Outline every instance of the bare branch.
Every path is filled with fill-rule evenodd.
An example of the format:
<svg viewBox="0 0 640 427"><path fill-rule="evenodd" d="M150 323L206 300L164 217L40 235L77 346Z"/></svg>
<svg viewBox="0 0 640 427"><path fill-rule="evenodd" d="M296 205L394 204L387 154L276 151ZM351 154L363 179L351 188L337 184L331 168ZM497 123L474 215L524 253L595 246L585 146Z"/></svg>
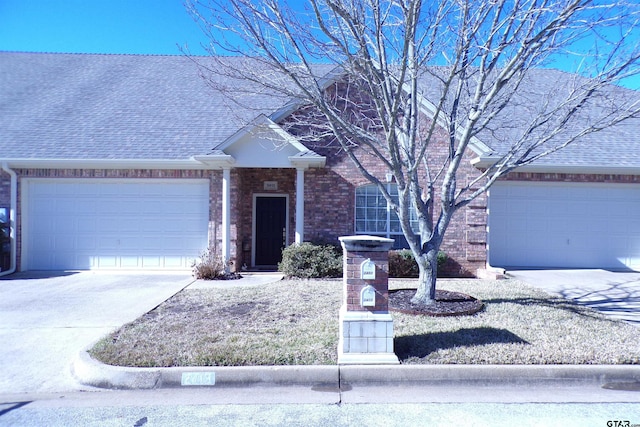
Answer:
<svg viewBox="0 0 640 427"><path fill-rule="evenodd" d="M640 28L640 5L634 2L599 0L442 0L434 3L418 0L310 0L304 3L282 0L189 0L189 8L210 39L212 59L197 60L210 85L242 103L243 95L272 97L273 104L290 105L289 113L278 118L279 124L311 149L343 150L366 179L376 184L398 216L406 238L422 269L432 262L454 213L487 191L493 183L519 167L544 161L577 144L589 144L595 135L640 115L640 95L613 85L640 73L640 47L636 42ZM398 186L398 201L394 200L381 179L365 166L372 157L392 173ZM482 168L471 182L458 182L462 163L474 155L480 155ZM571 66L576 75L541 68L556 68L561 64ZM418 217L419 231L413 231L410 221L411 211ZM470 151L480 141L486 148L483 154ZM435 288L435 275L423 278Z"/></svg>

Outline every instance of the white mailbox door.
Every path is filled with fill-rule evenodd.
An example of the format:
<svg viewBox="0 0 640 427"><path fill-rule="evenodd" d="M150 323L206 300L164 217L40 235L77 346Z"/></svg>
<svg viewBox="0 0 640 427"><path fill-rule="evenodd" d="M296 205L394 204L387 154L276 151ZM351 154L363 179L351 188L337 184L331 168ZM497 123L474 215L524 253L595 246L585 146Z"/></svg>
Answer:
<svg viewBox="0 0 640 427"><path fill-rule="evenodd" d="M366 260L361 263L361 279L366 280L375 280L375 273L376 267L374 262L369 259Z"/></svg>
<svg viewBox="0 0 640 427"><path fill-rule="evenodd" d="M362 307L371 307L375 306L375 288L370 285L368 285L361 290L360 299L360 303Z"/></svg>

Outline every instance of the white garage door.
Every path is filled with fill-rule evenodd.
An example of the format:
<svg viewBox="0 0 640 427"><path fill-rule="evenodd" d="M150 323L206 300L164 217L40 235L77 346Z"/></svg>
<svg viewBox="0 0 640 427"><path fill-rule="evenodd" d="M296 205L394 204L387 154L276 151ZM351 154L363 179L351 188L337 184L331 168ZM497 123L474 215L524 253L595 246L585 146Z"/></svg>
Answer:
<svg viewBox="0 0 640 427"><path fill-rule="evenodd" d="M500 182L491 188L489 199L489 263L494 266L509 267L547 267L570 268L640 269L640 185L628 184L609 185L594 184Z"/></svg>
<svg viewBox="0 0 640 427"><path fill-rule="evenodd" d="M88 269L182 269L189 268L193 259L207 246L207 237L209 210L208 203L209 197L208 182L204 180L57 180L34 180L27 180L23 186L23 269L37 270Z"/></svg>

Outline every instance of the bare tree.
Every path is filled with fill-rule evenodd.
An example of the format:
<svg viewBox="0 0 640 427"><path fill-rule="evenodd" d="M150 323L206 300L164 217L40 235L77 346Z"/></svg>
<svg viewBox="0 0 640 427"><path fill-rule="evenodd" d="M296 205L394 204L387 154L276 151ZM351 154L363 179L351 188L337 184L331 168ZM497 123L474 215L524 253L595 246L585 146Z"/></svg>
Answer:
<svg viewBox="0 0 640 427"><path fill-rule="evenodd" d="M488 190L493 183L514 169L542 159L601 130L638 116L639 106L637 93L614 85L638 73L640 50L638 43L639 5L586 0L440 0L436 2L415 0L309 0L305 2L278 0L191 0L187 6L209 37L214 64L208 68L211 74L240 79L291 101L290 111L298 111L284 120L307 143L326 141L339 144L362 174L377 186L399 218L403 232L419 266L420 280L413 303L428 304L434 300L437 268L437 254L454 213ZM493 149L474 182L461 182L457 179L463 157L481 140L489 140ZM366 167L371 156L386 166L397 182L398 198L388 193L386 185ZM561 62L574 71L535 90L540 81L536 74L543 67L553 67ZM444 143L449 148L446 156L434 156L434 147ZM411 210L419 227L411 227ZM237 84L234 96L241 100L241 93ZM209 77L214 86L222 80Z"/></svg>

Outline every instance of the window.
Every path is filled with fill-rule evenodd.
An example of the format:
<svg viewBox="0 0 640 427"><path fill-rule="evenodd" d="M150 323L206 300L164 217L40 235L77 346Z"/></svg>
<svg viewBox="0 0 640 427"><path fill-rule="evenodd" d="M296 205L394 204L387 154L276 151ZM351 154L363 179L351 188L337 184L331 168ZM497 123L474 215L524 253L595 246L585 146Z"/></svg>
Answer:
<svg viewBox="0 0 640 427"><path fill-rule="evenodd" d="M384 197L376 185L372 184L356 188L356 217L355 230L356 234L366 234L392 238L396 241L393 246L393 249L408 248L408 244L403 234L399 219L394 211L388 205ZM398 198L398 190L396 184L387 184L387 190L396 202ZM413 231L418 231L418 224L416 215L414 209L410 209L410 220Z"/></svg>

